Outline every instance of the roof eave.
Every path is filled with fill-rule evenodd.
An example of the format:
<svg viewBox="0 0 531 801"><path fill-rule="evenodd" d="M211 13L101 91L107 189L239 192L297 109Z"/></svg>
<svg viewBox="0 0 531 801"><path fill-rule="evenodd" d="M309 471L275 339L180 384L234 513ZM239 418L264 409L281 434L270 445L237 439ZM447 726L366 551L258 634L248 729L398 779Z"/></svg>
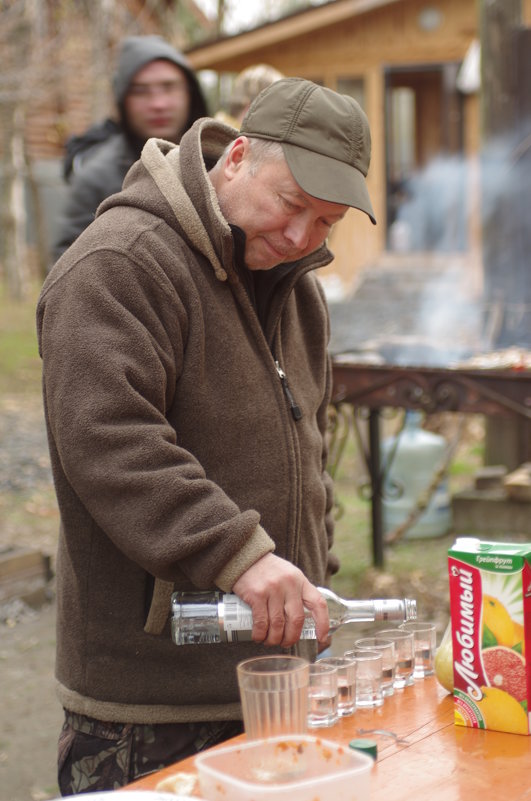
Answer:
<svg viewBox="0 0 531 801"><path fill-rule="evenodd" d="M228 62L266 47L304 35L378 8L395 3L402 0L334 0L323 5L295 13L281 19L232 36L223 37L187 49L186 54L193 68L197 70L222 67L223 62Z"/></svg>

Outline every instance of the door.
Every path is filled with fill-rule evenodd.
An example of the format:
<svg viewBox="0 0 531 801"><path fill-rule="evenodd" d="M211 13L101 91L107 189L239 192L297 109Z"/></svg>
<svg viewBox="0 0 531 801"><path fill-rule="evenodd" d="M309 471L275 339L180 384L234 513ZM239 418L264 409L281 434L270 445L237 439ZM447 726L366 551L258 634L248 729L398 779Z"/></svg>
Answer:
<svg viewBox="0 0 531 801"><path fill-rule="evenodd" d="M386 71L386 162L387 198L387 242L389 249L403 251L462 251L466 246L466 166L463 154L463 119L462 98L455 85L459 64L442 64L422 67L390 68Z"/></svg>

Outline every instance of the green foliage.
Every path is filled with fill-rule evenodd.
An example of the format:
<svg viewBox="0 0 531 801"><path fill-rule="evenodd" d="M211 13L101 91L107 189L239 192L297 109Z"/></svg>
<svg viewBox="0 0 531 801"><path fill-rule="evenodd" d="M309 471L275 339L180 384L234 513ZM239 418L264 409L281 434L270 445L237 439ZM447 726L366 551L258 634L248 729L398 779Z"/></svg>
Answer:
<svg viewBox="0 0 531 801"><path fill-rule="evenodd" d="M18 302L9 299L4 289L0 289L0 393L5 394L40 394L41 388L41 364L38 351L35 323L35 308L39 290L35 287L27 300Z"/></svg>
<svg viewBox="0 0 531 801"><path fill-rule="evenodd" d="M35 321L35 308L40 287L35 286L25 301L18 302L8 299L4 290L0 289L0 406L1 422L8 432L11 418L15 416L21 421L20 446L23 460L49 461L40 447L36 452L24 450L33 443L32 426L43 425L41 391L41 362L38 354ZM38 548L53 558L56 548L57 533L59 528L59 517L53 484L46 480L40 480L27 486L18 482L12 490L4 489L0 494L0 539L4 545ZM10 452L5 455L9 465Z"/></svg>
<svg viewBox="0 0 531 801"><path fill-rule="evenodd" d="M498 642L494 634L486 624L483 624L482 641L481 649L484 649L498 645Z"/></svg>

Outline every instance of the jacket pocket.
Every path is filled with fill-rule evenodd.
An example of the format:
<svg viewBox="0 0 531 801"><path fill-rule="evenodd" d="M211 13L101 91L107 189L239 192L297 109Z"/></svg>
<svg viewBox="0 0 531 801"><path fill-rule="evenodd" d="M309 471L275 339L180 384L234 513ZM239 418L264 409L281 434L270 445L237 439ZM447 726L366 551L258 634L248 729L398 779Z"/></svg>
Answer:
<svg viewBox="0 0 531 801"><path fill-rule="evenodd" d="M171 596L174 590L174 583L155 578L151 601L144 629L146 633L154 635L160 635L164 628L170 612L171 602Z"/></svg>

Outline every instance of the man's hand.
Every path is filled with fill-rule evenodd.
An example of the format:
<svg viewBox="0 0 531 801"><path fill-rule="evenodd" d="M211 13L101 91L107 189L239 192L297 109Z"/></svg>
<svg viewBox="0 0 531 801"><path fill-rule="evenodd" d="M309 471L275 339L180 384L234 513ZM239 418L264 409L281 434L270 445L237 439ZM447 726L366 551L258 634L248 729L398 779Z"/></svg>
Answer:
<svg viewBox="0 0 531 801"><path fill-rule="evenodd" d="M310 612L315 622L317 638L319 642L326 643L329 626L329 620L326 602L314 585L309 582L300 570L289 562L269 552L253 565L235 582L232 591L251 607L253 618L253 640L267 645L289 647L299 640L305 616L305 608Z"/></svg>

